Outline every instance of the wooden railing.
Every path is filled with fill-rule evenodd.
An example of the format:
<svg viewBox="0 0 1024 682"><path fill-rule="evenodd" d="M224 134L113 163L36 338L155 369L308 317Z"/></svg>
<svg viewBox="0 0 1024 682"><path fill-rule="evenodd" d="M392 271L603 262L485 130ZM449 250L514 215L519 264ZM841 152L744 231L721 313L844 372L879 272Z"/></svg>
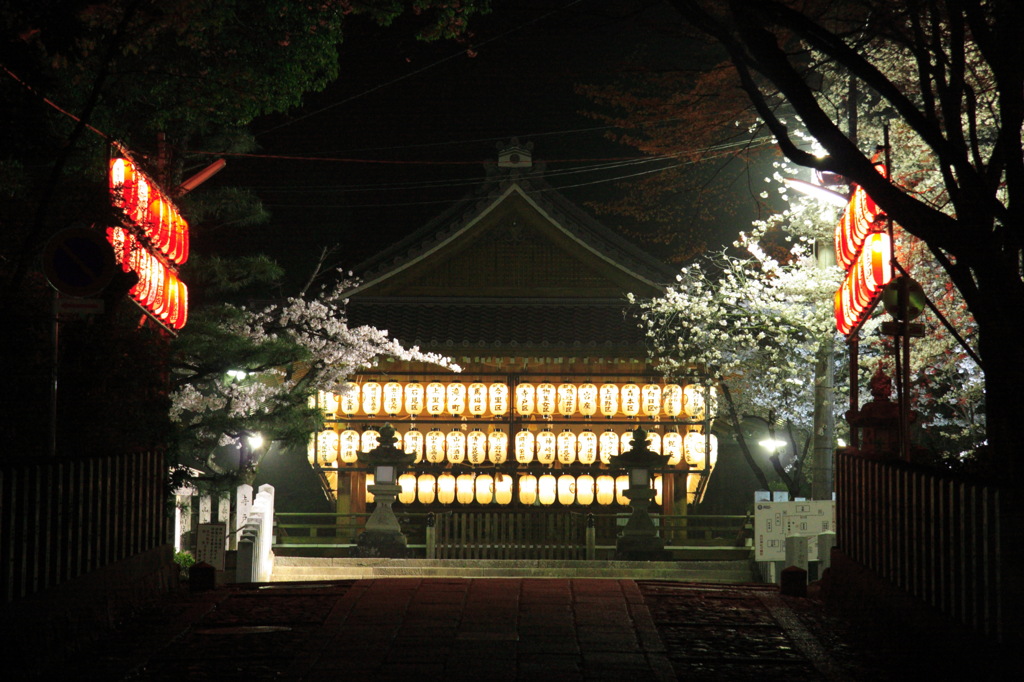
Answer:
<svg viewBox="0 0 1024 682"><path fill-rule="evenodd" d="M164 486L164 457L159 452L121 456L6 466L0 468L0 583L3 589L3 601L11 602L62 583L111 563L166 544L168 514Z"/></svg>
<svg viewBox="0 0 1024 682"><path fill-rule="evenodd" d="M836 454L837 533L840 546L848 557L970 628L1001 641L1003 637L1001 601L1006 570L1001 544L1000 521L1000 492L997 488L963 480L897 461L876 461L845 453Z"/></svg>
<svg viewBox="0 0 1024 682"><path fill-rule="evenodd" d="M434 515L434 557L440 559L554 559L565 560L584 559L586 547L585 535L586 517L579 513L539 511L478 511L474 512L451 512Z"/></svg>

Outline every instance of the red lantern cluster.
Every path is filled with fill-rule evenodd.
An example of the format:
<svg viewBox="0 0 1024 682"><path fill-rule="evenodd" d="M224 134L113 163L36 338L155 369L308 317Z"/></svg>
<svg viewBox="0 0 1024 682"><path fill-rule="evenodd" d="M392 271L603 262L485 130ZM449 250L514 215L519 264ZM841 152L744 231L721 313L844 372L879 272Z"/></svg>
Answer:
<svg viewBox="0 0 1024 682"><path fill-rule="evenodd" d="M837 329L843 334L849 334L868 312L885 285L892 279L892 247L890 237L885 233L872 233L867 237L856 261L848 271L843 283L836 293L834 306Z"/></svg>
<svg viewBox="0 0 1024 682"><path fill-rule="evenodd" d="M114 248L115 259L125 272L133 271L138 274L139 280L129 291L129 296L163 323L174 329L180 329L185 325L187 318L188 291L186 285L178 279L177 275L161 262L162 261L143 246L131 231L119 227L114 227L107 230L108 239Z"/></svg>
<svg viewBox="0 0 1024 682"><path fill-rule="evenodd" d="M835 232L835 249L837 261L847 272L844 281L835 294L834 311L838 331L847 336L867 317L883 288L892 278L892 243L885 231L885 220L881 210L862 188L858 186L854 190ZM881 174L886 175L886 167L876 161L875 166Z"/></svg>
<svg viewBox="0 0 1024 682"><path fill-rule="evenodd" d="M111 159L109 171L109 188L112 206L122 212L122 226L108 228L107 237L114 249L117 261L125 272L133 271L139 275L139 281L129 292L129 296L160 321L175 330L183 327L187 317L187 286L177 278L177 267L186 262L189 254L189 239L188 224L173 203L149 176L126 156Z"/></svg>

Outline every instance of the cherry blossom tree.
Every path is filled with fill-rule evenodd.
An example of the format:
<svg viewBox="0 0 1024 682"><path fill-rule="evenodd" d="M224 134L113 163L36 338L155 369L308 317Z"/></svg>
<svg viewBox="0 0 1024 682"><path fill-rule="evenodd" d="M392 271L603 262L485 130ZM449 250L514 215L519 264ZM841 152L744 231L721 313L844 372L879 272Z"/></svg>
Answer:
<svg viewBox="0 0 1024 682"><path fill-rule="evenodd" d="M899 4L877 0L796 3L773 0L732 0L726 3L697 0L673 0L684 17L726 47L742 87L790 160L801 166L836 173L859 185L908 233L920 239L959 292L977 324L979 357L984 363L989 467L1007 481L1020 481L1022 470L1014 452L1024 399L1020 387L1024 380L1024 344L1013 311L1024 307L1023 239L1024 157L1021 153L1024 113L1024 4L997 0L919 0ZM862 149L822 94L815 52L848 73L858 92L869 93L892 121L900 123L928 155L942 191L925 196L876 172L870 150ZM781 104L798 116L827 154L817 157L801 146L779 112ZM912 77L914 88L903 88L889 67L894 55Z"/></svg>
<svg viewBox="0 0 1024 682"><path fill-rule="evenodd" d="M179 465L200 464L216 472L224 472L213 456L219 448L247 449L247 437L257 432L267 441L304 446L311 434L322 426L323 414L309 402L317 390L338 391L347 378L388 358L429 363L456 371L460 370L444 356L404 347L382 330L367 326L351 327L346 320L344 292L352 288L352 281L343 278L312 296L302 294L259 306L224 303L199 309L173 344L171 419L176 429L175 449ZM258 452L255 460L244 464L258 465Z"/></svg>

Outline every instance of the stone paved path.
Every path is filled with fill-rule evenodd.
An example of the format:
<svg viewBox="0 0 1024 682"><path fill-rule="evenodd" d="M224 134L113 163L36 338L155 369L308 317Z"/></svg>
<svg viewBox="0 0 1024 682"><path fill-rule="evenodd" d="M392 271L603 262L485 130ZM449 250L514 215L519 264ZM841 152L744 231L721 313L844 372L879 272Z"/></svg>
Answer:
<svg viewBox="0 0 1024 682"><path fill-rule="evenodd" d="M829 624L794 610L773 586L696 584L597 579L428 579L398 578L309 584L274 583L263 587L229 587L199 594L177 593L64 665L39 667L34 679L117 680L299 680L508 681L643 680L816 681L902 679L888 674L886 660L852 644L838 651L834 634L813 631Z"/></svg>

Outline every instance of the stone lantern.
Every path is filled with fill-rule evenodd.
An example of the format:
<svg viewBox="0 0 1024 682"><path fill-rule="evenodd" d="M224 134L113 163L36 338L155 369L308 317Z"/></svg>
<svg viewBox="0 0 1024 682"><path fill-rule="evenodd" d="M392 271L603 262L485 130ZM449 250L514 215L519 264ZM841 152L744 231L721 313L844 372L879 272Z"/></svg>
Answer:
<svg viewBox="0 0 1024 682"><path fill-rule="evenodd" d="M401 490L398 478L404 468L415 461L415 455L406 453L395 447L395 430L389 423L380 428L378 446L366 452L359 452L358 460L368 466L374 474L374 484L367 488L375 496L376 506L366 524L364 530L357 539L357 555L363 557L405 557L408 553L406 537L402 534L400 526L392 508L393 503Z"/></svg>
<svg viewBox="0 0 1024 682"><path fill-rule="evenodd" d="M666 467L669 456L659 454L649 449L647 432L640 426L633 433L633 438L630 449L610 458L610 467L627 471L629 487L624 491L633 512L616 540L616 560L668 560L670 554L664 550L664 541L650 516L648 508L655 494L651 484L654 469Z"/></svg>

